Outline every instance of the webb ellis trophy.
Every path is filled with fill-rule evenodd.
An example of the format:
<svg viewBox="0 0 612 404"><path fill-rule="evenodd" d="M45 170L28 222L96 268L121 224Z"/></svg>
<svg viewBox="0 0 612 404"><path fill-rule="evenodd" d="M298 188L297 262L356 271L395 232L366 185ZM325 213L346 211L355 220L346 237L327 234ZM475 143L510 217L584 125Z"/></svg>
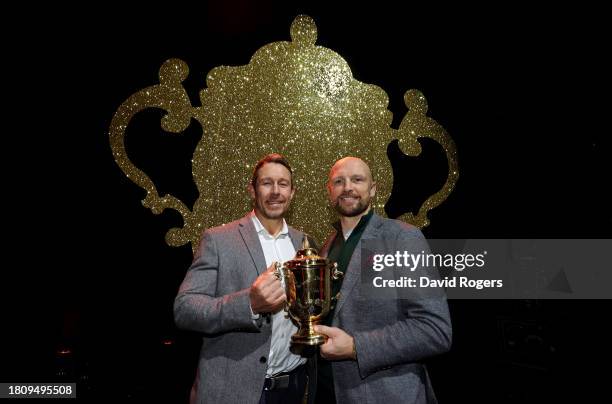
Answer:
<svg viewBox="0 0 612 404"><path fill-rule="evenodd" d="M327 336L315 332L314 328L329 312L337 300L337 296L331 296L333 281L339 280L344 274L337 269L337 264L319 256L314 248L310 247L307 237L304 236L301 249L297 252L295 258L282 264L276 263L276 274L284 288L287 296L287 301L285 309L297 324L300 330L291 337L292 344L300 346L317 346L326 342Z"/></svg>

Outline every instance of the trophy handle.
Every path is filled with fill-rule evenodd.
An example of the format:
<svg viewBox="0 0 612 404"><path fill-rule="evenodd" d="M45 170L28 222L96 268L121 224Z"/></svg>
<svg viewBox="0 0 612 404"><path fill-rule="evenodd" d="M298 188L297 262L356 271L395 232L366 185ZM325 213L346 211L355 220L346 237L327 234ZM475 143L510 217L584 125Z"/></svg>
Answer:
<svg viewBox="0 0 612 404"><path fill-rule="evenodd" d="M338 270L337 268L338 266L337 262L334 262L332 266L332 278L333 280L337 280L341 279L344 275L344 273L343 272Z"/></svg>
<svg viewBox="0 0 612 404"><path fill-rule="evenodd" d="M276 278L280 281L281 285L285 292L287 298L285 302L284 307L285 312L288 312L289 300L288 298L289 296L286 279L285 269L284 265L278 262L275 262L275 267L274 274Z"/></svg>
<svg viewBox="0 0 612 404"><path fill-rule="evenodd" d="M274 274L277 279L279 279L284 290L287 292L286 281L285 273L283 264L279 263L280 262L275 262L275 267Z"/></svg>
<svg viewBox="0 0 612 404"><path fill-rule="evenodd" d="M328 263L329 275L325 275L331 277L329 281L324 282L325 292L325 296L329 298L324 299L323 304L322 311L319 318L321 318L327 315L333 306L332 302L333 298L331 295L332 285L332 281L340 279L344 274L337 269L337 263Z"/></svg>
<svg viewBox="0 0 612 404"><path fill-rule="evenodd" d="M286 300L282 309L290 316L297 320L291 313L290 309L291 303L295 301L295 286L294 288L295 281L293 275L282 263L276 262L274 274L281 283L282 288L285 290L286 296Z"/></svg>
<svg viewBox="0 0 612 404"><path fill-rule="evenodd" d="M344 274L343 272L338 270L338 266L337 262L334 262L331 266L331 276L332 280L338 280L342 278L343 278ZM340 297L341 293L339 291L335 296L331 296L330 299L330 308L332 311L335 307L337 302Z"/></svg>

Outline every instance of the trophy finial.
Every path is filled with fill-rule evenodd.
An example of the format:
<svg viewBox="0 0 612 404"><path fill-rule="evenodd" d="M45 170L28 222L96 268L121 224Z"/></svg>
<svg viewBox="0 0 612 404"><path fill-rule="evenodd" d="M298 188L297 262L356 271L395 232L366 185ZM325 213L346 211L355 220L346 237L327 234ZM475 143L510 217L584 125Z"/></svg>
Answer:
<svg viewBox="0 0 612 404"><path fill-rule="evenodd" d="M296 259L302 259L307 257L311 259L317 258L318 256L318 252L314 247L310 246L310 243L308 235L305 232L303 238L301 248L297 251L296 255Z"/></svg>

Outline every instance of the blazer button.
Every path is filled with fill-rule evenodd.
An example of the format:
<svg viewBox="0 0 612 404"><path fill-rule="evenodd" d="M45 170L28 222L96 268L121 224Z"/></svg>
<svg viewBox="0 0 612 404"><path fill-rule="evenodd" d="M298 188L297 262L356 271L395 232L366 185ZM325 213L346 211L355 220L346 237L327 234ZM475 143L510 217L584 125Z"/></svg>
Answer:
<svg viewBox="0 0 612 404"><path fill-rule="evenodd" d="M266 363L267 360L266 357L263 356L259 359L260 363Z"/></svg>

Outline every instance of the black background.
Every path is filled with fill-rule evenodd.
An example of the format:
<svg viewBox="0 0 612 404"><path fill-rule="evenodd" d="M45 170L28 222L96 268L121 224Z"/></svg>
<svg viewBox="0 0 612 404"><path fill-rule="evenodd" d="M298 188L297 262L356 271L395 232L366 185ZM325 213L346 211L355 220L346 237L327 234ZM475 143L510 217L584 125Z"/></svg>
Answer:
<svg viewBox="0 0 612 404"><path fill-rule="evenodd" d="M78 381L81 399L185 402L193 378L199 349L198 335L176 331L172 317L172 301L191 259L191 247L169 248L163 238L168 228L182 224L174 211L155 216L139 204L145 193L124 176L112 158L107 133L114 111L132 93L157 82L159 66L173 56L188 63L191 73L185 84L194 105L199 105L198 91L204 87L206 72L218 65L245 65L256 50L269 42L289 40L289 27L296 14L307 13L318 23L318 44L333 49L347 60L357 80L381 86L388 94L395 129L404 115L403 92L414 87L422 91L429 102L429 115L444 126L457 144L461 179L449 199L429 214L432 224L423 231L429 238L610 238L612 221L610 210L609 130L603 123L607 113L606 30L601 10L571 7L539 9L523 4L455 8L369 3L295 5L271 2L217 1L196 6L169 4L130 7L109 5L24 10L13 15L18 23L7 38L5 65L14 72L5 76L6 86L16 86L18 95L10 95L6 138L15 141L4 148L7 242L4 289L7 327L3 330L1 381ZM439 402L545 402L567 397L600 397L606 386L597 367L609 363L608 301L450 301L454 327L453 351L428 361ZM159 127L160 110L138 114L128 130L127 145L133 161L152 177L161 193L172 193L190 205L198 198L188 161L201 133L196 122L182 136L168 136ZM440 148L425 141L422 158L402 157L392 145L389 150L397 179L387 210L392 218L415 207L441 184L446 168Z"/></svg>

